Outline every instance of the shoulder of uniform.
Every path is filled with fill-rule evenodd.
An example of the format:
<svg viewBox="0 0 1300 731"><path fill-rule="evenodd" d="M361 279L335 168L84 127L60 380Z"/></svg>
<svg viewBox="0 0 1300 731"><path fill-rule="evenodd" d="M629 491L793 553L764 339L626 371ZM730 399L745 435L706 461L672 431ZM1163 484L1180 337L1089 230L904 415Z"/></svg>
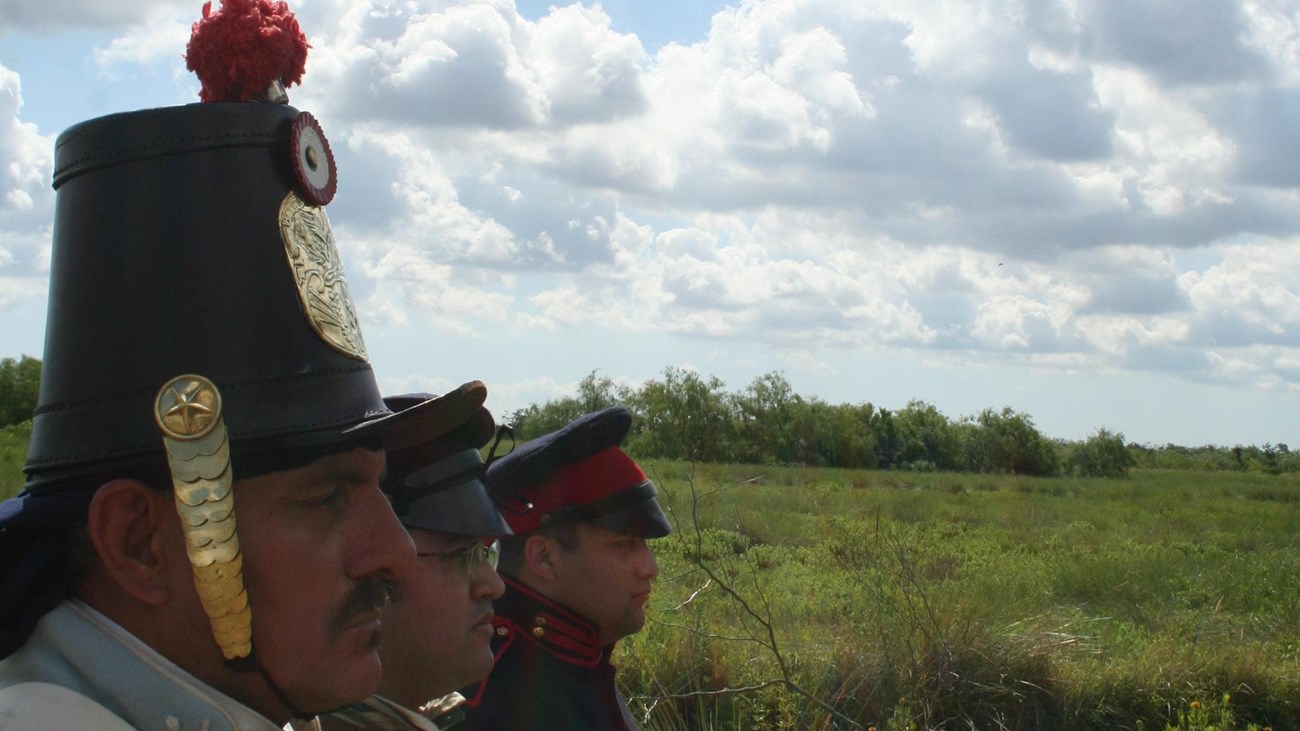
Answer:
<svg viewBox="0 0 1300 731"><path fill-rule="evenodd" d="M50 683L32 681L0 688L0 725L7 731L29 731L89 728L105 731L133 731L132 727L105 707L90 698L67 687Z"/></svg>

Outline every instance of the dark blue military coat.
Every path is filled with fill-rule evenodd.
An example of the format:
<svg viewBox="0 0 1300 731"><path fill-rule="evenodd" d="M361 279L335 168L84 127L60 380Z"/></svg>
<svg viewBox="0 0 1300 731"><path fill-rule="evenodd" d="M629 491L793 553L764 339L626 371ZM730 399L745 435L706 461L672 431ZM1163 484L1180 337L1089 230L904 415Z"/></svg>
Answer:
<svg viewBox="0 0 1300 731"><path fill-rule="evenodd" d="M540 595L505 576L506 594L494 603L496 635L493 644L495 665L485 682L465 693L470 699L465 708L467 728L476 731L526 731L533 729L552 731L636 731L637 726L615 685L615 670L609 660L613 645L601 648L595 625L580 615Z"/></svg>

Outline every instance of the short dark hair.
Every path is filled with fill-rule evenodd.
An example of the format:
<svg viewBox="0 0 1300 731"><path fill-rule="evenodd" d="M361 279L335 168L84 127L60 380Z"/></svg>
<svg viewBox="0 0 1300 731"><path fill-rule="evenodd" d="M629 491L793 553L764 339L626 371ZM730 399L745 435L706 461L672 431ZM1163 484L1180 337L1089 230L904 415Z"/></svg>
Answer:
<svg viewBox="0 0 1300 731"><path fill-rule="evenodd" d="M526 534L509 536L501 539L501 552L498 564L498 571L503 574L516 577L524 561L524 547L528 538L534 535L540 535L553 539L564 553L571 553L578 548L578 521L565 521L539 528Z"/></svg>

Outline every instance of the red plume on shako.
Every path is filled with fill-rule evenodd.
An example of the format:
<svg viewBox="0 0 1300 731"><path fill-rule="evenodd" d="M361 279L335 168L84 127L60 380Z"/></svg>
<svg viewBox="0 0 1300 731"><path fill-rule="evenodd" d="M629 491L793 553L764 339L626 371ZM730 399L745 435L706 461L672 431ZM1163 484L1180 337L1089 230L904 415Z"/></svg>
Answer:
<svg viewBox="0 0 1300 731"><path fill-rule="evenodd" d="M191 37L186 49L187 68L196 73L202 85L199 98L205 102L232 102L253 101L264 95L272 84L278 81L286 88L300 82L304 72L308 43L287 3L268 0L222 0L221 10L212 13L210 1L203 5L201 19L193 24Z"/></svg>
<svg viewBox="0 0 1300 731"><path fill-rule="evenodd" d="M201 83L200 98L203 102L238 102L261 101L287 103L286 89L302 80L309 45L294 15L285 2L269 0L222 0L220 9L213 13L210 1L203 5L201 19L193 24L191 37L186 49L187 68L196 73ZM292 129L293 166L303 196L314 205L323 206L332 201L337 189L337 171L329 144L317 120L305 111L295 119Z"/></svg>

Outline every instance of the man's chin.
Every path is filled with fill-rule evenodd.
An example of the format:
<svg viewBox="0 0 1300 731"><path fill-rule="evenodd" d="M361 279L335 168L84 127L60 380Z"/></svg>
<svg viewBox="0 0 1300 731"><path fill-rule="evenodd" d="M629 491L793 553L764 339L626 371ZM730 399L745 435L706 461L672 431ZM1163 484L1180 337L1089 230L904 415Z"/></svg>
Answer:
<svg viewBox="0 0 1300 731"><path fill-rule="evenodd" d="M342 682L334 688L334 696L329 703L321 705L330 705L335 709L347 706L364 700L372 695L378 690L381 678L379 661L375 657L375 661L364 670L357 668L355 672L344 678L339 678Z"/></svg>
<svg viewBox="0 0 1300 731"><path fill-rule="evenodd" d="M640 631L646 623L646 615L643 609L639 609L628 618L625 630L622 636L634 634Z"/></svg>
<svg viewBox="0 0 1300 731"><path fill-rule="evenodd" d="M295 692L291 689L285 689L287 697L297 706L296 710L309 715L317 715L331 712L362 701L374 694L378 689L380 676L376 664L374 672L362 672L360 668L345 676L337 675L333 677L330 687L316 687ZM318 680L324 678L324 674L316 676Z"/></svg>
<svg viewBox="0 0 1300 731"><path fill-rule="evenodd" d="M381 679L382 667L377 641L368 641L365 646L358 649L336 662L334 676L336 680L334 690L339 699L337 708L363 700L373 694L378 688ZM328 673L320 669L321 678L329 677ZM342 668L347 668L346 672L337 672Z"/></svg>
<svg viewBox="0 0 1300 731"><path fill-rule="evenodd" d="M487 678L491 671L493 666L493 656L489 650L485 658L475 663L471 663L462 682L457 685L461 688L478 683Z"/></svg>

